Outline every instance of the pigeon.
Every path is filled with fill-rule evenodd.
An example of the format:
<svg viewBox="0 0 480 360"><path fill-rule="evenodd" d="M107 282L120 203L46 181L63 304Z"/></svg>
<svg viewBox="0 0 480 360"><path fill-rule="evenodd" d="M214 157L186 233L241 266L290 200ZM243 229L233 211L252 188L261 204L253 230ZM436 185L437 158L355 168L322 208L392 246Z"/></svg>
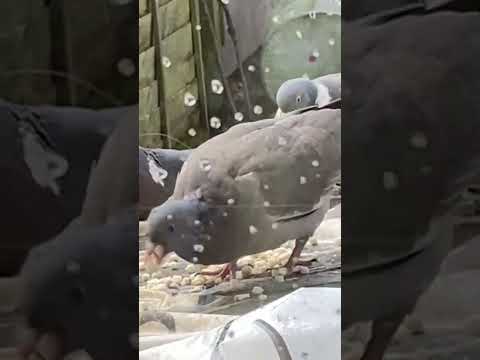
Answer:
<svg viewBox="0 0 480 360"><path fill-rule="evenodd" d="M454 246L455 214L462 201L462 192L477 183L480 173L480 104L476 95L480 89L480 66L477 60L480 47L475 35L480 29L480 13L433 12L429 14L413 11L389 16L373 25L366 23L344 23L344 38L343 49L344 63L351 64L343 72L345 88L349 94L344 110L348 119L342 129L342 211L342 328L346 329L356 322L373 321L371 336L364 353L362 360L382 360L392 337L405 316L413 310L419 297L429 286L440 270L442 263ZM463 43L467 52L455 52L450 49Z"/></svg>
<svg viewBox="0 0 480 360"><path fill-rule="evenodd" d="M297 110L307 108L314 106L322 107L341 98L341 74L337 73L319 77L313 80L305 78L297 78L288 80L282 84L277 92L276 101L279 108L275 118L280 118L285 114Z"/></svg>
<svg viewBox="0 0 480 360"><path fill-rule="evenodd" d="M87 190L87 194L81 215L69 224L67 228L55 238L32 249L20 273L22 289L19 310L27 327L34 334L20 343L19 349L26 359L32 356L50 359L47 354L52 353L58 355L52 359L61 359L70 352L83 349L94 359L133 359L138 357L138 225L137 210L138 194L137 159L135 155L138 145L138 138L131 136L138 131L137 112L120 121L104 147L98 164L93 171ZM108 339L101 335L108 334Z"/></svg>
<svg viewBox="0 0 480 360"><path fill-rule="evenodd" d="M3 232L16 235L3 238L0 245L0 276L16 276L31 248L56 236L75 218L80 214L92 168L99 158L102 147L114 129L119 118L133 107L121 107L114 109L93 110L75 107L31 106L15 104L0 100L0 148L2 154L0 164L1 181L0 194L2 201L2 215L0 223Z"/></svg>
<svg viewBox="0 0 480 360"><path fill-rule="evenodd" d="M194 150L180 172L172 197L162 205L153 209L148 219L150 240L155 246L163 248L164 254L172 251L187 261L206 265L228 263L232 266L234 261L240 257L274 248L291 239L296 239L295 247L286 266L291 269L307 241L321 222L330 205L330 195L340 175L341 160L340 137L341 109L324 109L290 116L280 121L270 119L237 125L204 143Z"/></svg>
<svg viewBox="0 0 480 360"><path fill-rule="evenodd" d="M139 183L139 220L146 220L151 210L155 207L160 205L170 197L174 189L177 175L192 150L151 149L139 147L138 161Z"/></svg>

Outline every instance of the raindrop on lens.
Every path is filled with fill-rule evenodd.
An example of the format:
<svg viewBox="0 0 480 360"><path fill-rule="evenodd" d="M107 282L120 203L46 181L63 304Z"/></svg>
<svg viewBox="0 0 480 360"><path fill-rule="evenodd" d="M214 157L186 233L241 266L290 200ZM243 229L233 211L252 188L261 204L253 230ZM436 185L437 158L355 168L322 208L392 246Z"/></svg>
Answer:
<svg viewBox="0 0 480 360"><path fill-rule="evenodd" d="M169 58L164 56L162 58L162 65L166 68L170 68L172 64Z"/></svg>
<svg viewBox="0 0 480 360"><path fill-rule="evenodd" d="M132 60L127 58L122 58L117 64L117 68L120 73L124 76L126 77L130 77L135 74L136 68L136 67Z"/></svg>
<svg viewBox="0 0 480 360"><path fill-rule="evenodd" d="M211 82L211 88L213 93L218 94L222 94L224 90L224 86L223 86L222 82L216 79L213 79Z"/></svg>
<svg viewBox="0 0 480 360"><path fill-rule="evenodd" d="M263 112L263 108L259 105L255 105L253 110L256 115L261 115Z"/></svg>
<svg viewBox="0 0 480 360"><path fill-rule="evenodd" d="M210 126L214 129L219 129L221 126L221 120L217 117L212 117L210 120Z"/></svg>
<svg viewBox="0 0 480 360"><path fill-rule="evenodd" d="M239 122L243 121L244 117L244 115L240 112L236 112L234 115L235 120Z"/></svg>
<svg viewBox="0 0 480 360"><path fill-rule="evenodd" d="M190 92L186 92L184 96L184 104L189 107L191 107L195 105L197 101L196 97L192 94Z"/></svg>

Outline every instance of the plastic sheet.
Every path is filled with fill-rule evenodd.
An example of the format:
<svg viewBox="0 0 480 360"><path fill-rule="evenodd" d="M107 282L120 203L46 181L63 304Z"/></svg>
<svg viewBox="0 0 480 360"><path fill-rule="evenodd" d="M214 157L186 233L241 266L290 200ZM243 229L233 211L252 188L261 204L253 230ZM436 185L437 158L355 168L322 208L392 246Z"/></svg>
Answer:
<svg viewBox="0 0 480 360"><path fill-rule="evenodd" d="M206 332L164 345L148 349L140 352L140 360L242 360L247 359L278 360L311 360L315 359L340 360L341 356L341 290L337 288L302 288L279 299L263 307L230 322L225 325Z"/></svg>

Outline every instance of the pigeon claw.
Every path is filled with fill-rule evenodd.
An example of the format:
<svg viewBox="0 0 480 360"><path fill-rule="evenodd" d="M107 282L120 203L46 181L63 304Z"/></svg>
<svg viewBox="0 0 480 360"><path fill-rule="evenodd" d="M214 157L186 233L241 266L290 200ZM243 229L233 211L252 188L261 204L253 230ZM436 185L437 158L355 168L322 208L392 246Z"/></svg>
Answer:
<svg viewBox="0 0 480 360"><path fill-rule="evenodd" d="M199 272L200 275L209 276L216 276L221 279L224 280L229 279L235 279L235 274L237 269L236 262L237 261L226 264L221 270L215 271L205 271Z"/></svg>

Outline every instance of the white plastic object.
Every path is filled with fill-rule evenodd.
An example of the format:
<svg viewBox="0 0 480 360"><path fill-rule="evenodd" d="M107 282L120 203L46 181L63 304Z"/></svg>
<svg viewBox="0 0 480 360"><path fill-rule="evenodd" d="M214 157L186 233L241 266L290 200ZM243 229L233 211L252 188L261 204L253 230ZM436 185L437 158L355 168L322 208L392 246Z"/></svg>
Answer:
<svg viewBox="0 0 480 360"><path fill-rule="evenodd" d="M140 360L238 360L251 359L274 360L311 360L316 359L341 360L341 288L321 288L301 288L267 305L230 322L224 326L174 342L145 350L140 352Z"/></svg>

